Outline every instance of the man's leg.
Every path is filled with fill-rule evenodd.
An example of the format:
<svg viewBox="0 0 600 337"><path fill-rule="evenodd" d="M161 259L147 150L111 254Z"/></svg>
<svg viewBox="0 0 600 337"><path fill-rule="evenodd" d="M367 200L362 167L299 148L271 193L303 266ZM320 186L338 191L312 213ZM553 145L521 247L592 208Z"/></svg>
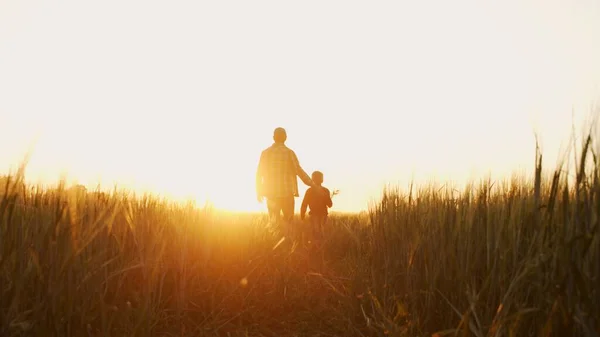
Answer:
<svg viewBox="0 0 600 337"><path fill-rule="evenodd" d="M281 209L283 214L283 219L282 223L285 228L285 232L287 236L292 235L293 227L293 220L295 204L295 200L293 196L283 197L280 200Z"/></svg>
<svg viewBox="0 0 600 337"><path fill-rule="evenodd" d="M269 215L269 219L271 224L279 225L281 221L280 222L281 204L279 198L268 198L267 201L267 207Z"/></svg>

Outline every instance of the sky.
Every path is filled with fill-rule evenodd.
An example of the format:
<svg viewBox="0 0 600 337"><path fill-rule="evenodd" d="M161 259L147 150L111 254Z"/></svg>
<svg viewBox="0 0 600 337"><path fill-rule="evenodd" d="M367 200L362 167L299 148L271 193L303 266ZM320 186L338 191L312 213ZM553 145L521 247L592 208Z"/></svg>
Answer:
<svg viewBox="0 0 600 337"><path fill-rule="evenodd" d="M520 170L532 170L536 132L540 135L547 166L553 166L568 141L572 123L586 118L600 94L600 0L408 1L112 1L0 1L0 172L13 172L29 149L33 151L26 171L29 181L50 183L64 177L87 186L114 186L203 202L209 198L216 207L237 210L265 210L255 199L254 178L261 150L271 145L273 128L281 126L288 130L287 145L295 151L305 171L322 170L325 186L341 191L334 199L334 211L366 210L386 185L408 186L409 182L452 181L459 184L489 174L498 179ZM299 181L302 194L307 188Z"/></svg>

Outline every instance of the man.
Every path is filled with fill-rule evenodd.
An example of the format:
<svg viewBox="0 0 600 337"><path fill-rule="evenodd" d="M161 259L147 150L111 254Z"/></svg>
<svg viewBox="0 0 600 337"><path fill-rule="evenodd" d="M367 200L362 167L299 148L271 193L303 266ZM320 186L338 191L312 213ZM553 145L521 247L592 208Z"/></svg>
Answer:
<svg viewBox="0 0 600 337"><path fill-rule="evenodd" d="M271 221L279 222L280 218L280 213L283 213L283 218L285 227L284 230L289 231L294 212L295 202L294 198L299 196L297 180L297 175L307 186L319 188L302 168L294 151L287 147L285 143L287 136L285 129L279 127L274 130L273 138L274 142L270 147L264 150L261 154L256 176L256 189L258 202L261 202L266 197L268 210Z"/></svg>

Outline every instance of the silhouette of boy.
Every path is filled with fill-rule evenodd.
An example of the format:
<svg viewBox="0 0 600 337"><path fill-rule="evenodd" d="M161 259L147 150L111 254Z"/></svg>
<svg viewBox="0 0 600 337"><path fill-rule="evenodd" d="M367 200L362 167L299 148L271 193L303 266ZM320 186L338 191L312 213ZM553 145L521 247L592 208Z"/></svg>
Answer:
<svg viewBox="0 0 600 337"><path fill-rule="evenodd" d="M302 202L300 215L302 220L304 220L307 207L309 207L310 225L311 237L313 238L322 239L322 230L327 220L328 214L328 208L332 207L332 201L330 192L326 187L322 186L323 180L323 173L319 171L314 171L311 178L316 186L308 188L305 194Z"/></svg>

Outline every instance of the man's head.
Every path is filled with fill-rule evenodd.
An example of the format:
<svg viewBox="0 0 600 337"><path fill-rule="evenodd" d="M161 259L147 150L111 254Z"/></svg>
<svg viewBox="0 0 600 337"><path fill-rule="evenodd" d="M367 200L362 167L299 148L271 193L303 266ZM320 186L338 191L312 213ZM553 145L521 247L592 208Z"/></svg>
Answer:
<svg viewBox="0 0 600 337"><path fill-rule="evenodd" d="M315 184L319 185L323 183L323 173L319 171L314 171L312 174L311 178Z"/></svg>
<svg viewBox="0 0 600 337"><path fill-rule="evenodd" d="M275 129L273 135L273 140L277 143L283 143L286 141L287 137L287 135L285 129L281 127L279 127Z"/></svg>

